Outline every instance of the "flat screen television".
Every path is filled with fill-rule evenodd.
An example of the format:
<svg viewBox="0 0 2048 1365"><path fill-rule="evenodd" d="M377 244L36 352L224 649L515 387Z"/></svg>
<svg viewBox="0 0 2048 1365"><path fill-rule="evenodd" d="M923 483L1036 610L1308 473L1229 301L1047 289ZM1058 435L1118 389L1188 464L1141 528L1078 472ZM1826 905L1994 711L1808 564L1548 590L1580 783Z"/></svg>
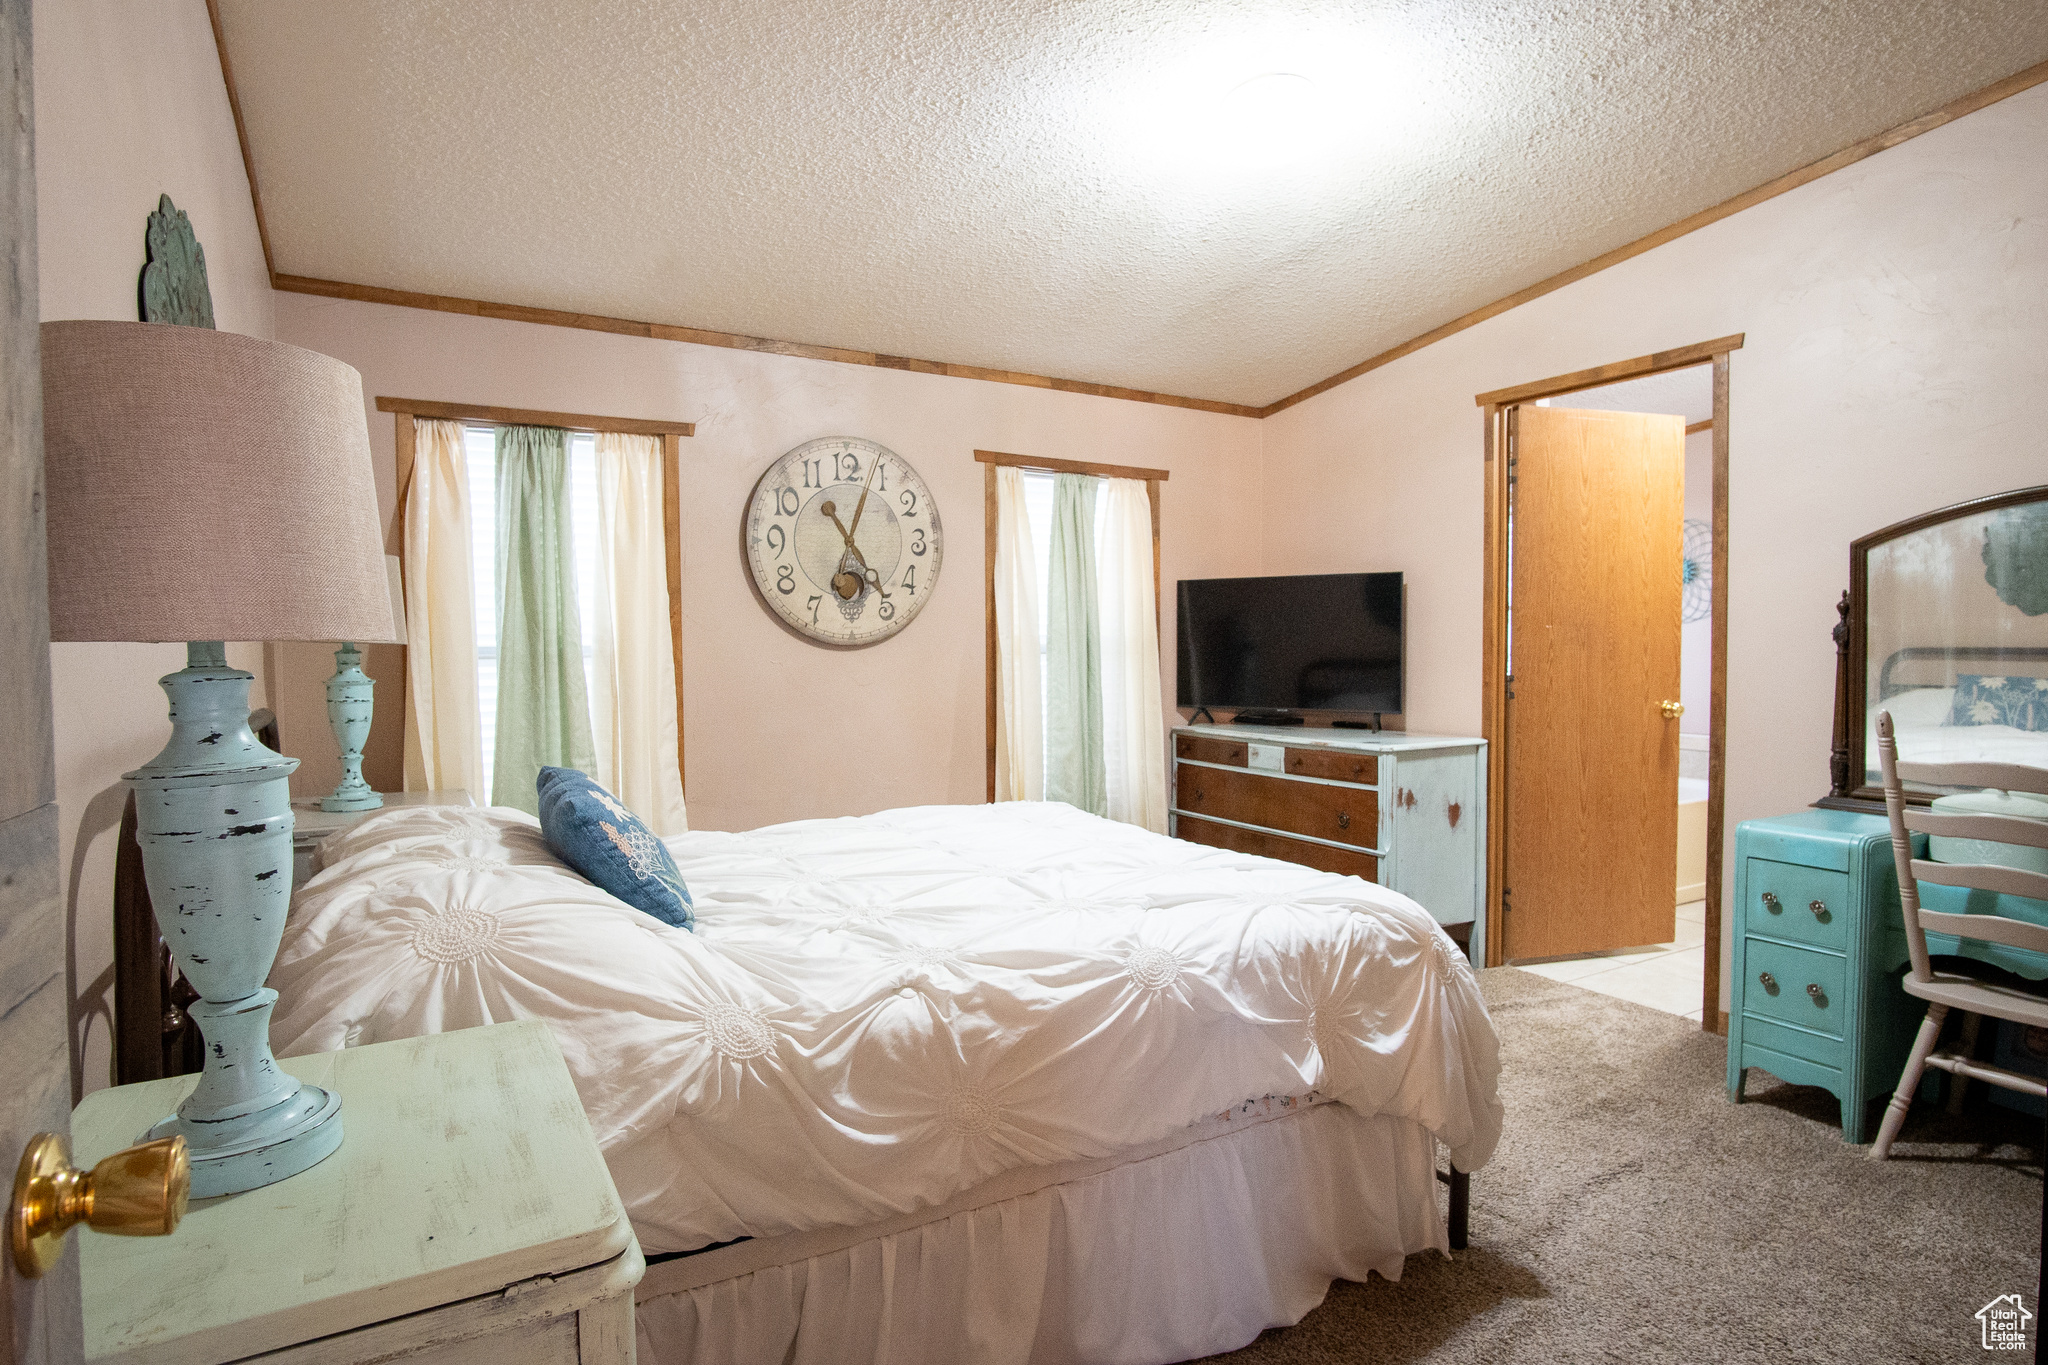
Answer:
<svg viewBox="0 0 2048 1365"><path fill-rule="evenodd" d="M1386 572L1190 580L1178 581L1178 705L1184 708L1224 707L1240 711L1333 711L1396 714L1403 713L1403 573Z"/></svg>

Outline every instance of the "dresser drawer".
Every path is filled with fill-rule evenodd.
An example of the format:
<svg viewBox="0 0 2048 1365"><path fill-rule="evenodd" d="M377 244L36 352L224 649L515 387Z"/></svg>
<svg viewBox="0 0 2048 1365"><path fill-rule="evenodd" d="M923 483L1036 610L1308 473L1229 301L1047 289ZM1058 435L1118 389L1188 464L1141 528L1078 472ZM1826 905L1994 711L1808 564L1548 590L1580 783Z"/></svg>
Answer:
<svg viewBox="0 0 2048 1365"><path fill-rule="evenodd" d="M1746 863L1746 904L1744 908L1746 933L1790 939L1846 952L1850 881L1845 873L1751 857Z"/></svg>
<svg viewBox="0 0 2048 1365"><path fill-rule="evenodd" d="M1344 787L1207 768L1181 766L1177 769L1175 798L1178 810L1195 815L1208 815L1288 833L1300 834L1365 848L1375 847L1378 835L1377 793L1370 789Z"/></svg>
<svg viewBox="0 0 2048 1365"><path fill-rule="evenodd" d="M1368 785L1377 785L1377 756L1343 751L1288 748L1285 752L1284 766L1286 773Z"/></svg>
<svg viewBox="0 0 2048 1365"><path fill-rule="evenodd" d="M1175 739L1175 754L1177 758L1242 767L1247 766L1247 745L1243 742L1198 736L1180 735Z"/></svg>
<svg viewBox="0 0 2048 1365"><path fill-rule="evenodd" d="M1370 855L1268 833L1181 816L1176 821L1176 837L1203 845L1277 859L1340 875L1355 876L1370 882L1378 882L1378 859Z"/></svg>
<svg viewBox="0 0 2048 1365"><path fill-rule="evenodd" d="M1808 1029L1836 1039L1843 1038L1846 1009L1846 962L1842 957L1753 938L1745 938L1745 977L1741 984L1742 1009L1747 1013Z"/></svg>

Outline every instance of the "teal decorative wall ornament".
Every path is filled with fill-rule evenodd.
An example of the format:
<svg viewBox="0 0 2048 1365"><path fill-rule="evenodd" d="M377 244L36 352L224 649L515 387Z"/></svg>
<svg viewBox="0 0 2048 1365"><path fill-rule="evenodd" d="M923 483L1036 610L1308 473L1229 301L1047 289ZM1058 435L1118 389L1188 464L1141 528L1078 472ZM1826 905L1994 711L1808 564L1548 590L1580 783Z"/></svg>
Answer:
<svg viewBox="0 0 2048 1365"><path fill-rule="evenodd" d="M1689 518L1683 522L1683 542L1681 568L1682 602L1682 622L1692 622L1705 619L1711 614L1712 566L1712 533L1709 524Z"/></svg>
<svg viewBox="0 0 2048 1365"><path fill-rule="evenodd" d="M1982 557L1986 567L1985 578L2001 600L2031 617L2048 613L2048 502L2036 502L2000 509L1987 521Z"/></svg>
<svg viewBox="0 0 2048 1365"><path fill-rule="evenodd" d="M168 194L162 194L156 211L148 216L146 234L147 260L140 279L140 317L142 321L212 328L216 327L203 249L197 241L187 213L176 208Z"/></svg>

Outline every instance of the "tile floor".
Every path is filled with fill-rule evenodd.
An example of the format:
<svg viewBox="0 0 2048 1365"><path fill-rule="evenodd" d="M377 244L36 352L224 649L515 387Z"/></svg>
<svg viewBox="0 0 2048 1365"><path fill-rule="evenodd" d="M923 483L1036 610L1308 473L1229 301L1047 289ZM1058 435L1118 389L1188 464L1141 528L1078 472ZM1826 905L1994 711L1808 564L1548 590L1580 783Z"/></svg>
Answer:
<svg viewBox="0 0 2048 1365"><path fill-rule="evenodd" d="M1565 982L1697 1021L1701 1019L1704 948L1704 901L1677 906L1674 942L1528 965L1518 968L1556 981Z"/></svg>

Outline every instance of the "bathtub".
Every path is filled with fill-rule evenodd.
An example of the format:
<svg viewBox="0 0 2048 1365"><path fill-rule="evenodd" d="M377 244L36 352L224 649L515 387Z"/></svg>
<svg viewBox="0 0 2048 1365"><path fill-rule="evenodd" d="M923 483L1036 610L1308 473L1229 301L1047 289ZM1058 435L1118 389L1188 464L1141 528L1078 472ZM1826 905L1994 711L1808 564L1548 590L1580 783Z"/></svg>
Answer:
<svg viewBox="0 0 2048 1365"><path fill-rule="evenodd" d="M1699 778L1681 777L1677 779L1678 816L1677 820L1676 903L1682 905L1703 899L1705 893L1708 781Z"/></svg>

